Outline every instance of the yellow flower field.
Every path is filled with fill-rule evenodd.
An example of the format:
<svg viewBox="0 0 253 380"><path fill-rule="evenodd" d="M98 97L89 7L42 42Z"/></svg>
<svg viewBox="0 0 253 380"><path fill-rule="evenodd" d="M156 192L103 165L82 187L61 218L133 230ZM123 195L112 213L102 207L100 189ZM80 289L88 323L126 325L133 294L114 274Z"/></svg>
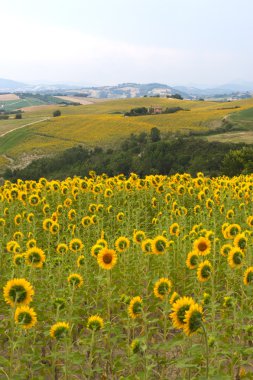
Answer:
<svg viewBox="0 0 253 380"><path fill-rule="evenodd" d="M41 179L37 182L20 180L16 183L5 182L0 188L1 272L1 316L0 327L1 361L0 365L1 379L173 379L252 379L253 303L253 258L252 253L253 215L252 202L253 176L207 178L200 172L195 179L188 174L170 176L152 175L142 178L133 173L127 179L123 174L112 178L91 172L88 178L74 177L61 181Z"/></svg>

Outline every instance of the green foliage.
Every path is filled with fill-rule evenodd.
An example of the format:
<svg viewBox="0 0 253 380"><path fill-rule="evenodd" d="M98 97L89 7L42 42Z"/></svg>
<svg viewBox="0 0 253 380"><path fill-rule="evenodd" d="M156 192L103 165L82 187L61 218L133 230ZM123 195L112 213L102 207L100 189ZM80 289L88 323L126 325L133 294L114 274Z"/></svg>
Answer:
<svg viewBox="0 0 253 380"><path fill-rule="evenodd" d="M53 117L56 117L61 116L61 111L59 110L55 110L53 113Z"/></svg>
<svg viewBox="0 0 253 380"><path fill-rule="evenodd" d="M160 131L158 128L155 127L151 129L150 136L152 142L157 142L161 140Z"/></svg>
<svg viewBox="0 0 253 380"><path fill-rule="evenodd" d="M38 179L42 176L49 178L55 178L62 179L68 176L79 175L83 176L88 174L90 170L94 170L100 174L105 172L109 175L116 175L120 173L128 174L134 172L142 176L149 174L169 174L189 172L192 176L201 171L210 176L217 176L225 174L229 176L253 171L253 148L248 148L243 144L233 144L227 143L211 142L201 139L185 137L166 139L161 139L160 132L156 127L152 129L149 137L144 131L138 135L133 134L121 143L120 147L114 150L110 149L105 150L99 146L89 150L81 145L66 150L62 153L58 154L53 157L45 157L34 161L24 169L18 170L5 170L4 178L15 180L19 178L26 179Z"/></svg>

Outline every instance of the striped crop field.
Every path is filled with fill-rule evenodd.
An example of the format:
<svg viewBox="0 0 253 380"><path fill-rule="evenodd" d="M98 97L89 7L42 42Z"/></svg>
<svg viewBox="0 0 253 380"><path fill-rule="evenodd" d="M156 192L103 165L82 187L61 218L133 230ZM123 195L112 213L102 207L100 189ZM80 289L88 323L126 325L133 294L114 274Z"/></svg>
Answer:
<svg viewBox="0 0 253 380"><path fill-rule="evenodd" d="M92 148L96 146L111 147L119 144L121 140L127 137L132 133L149 132L151 128L158 127L162 134L188 134L195 131L206 131L220 127L225 119L248 112L253 107L253 99L222 103L218 102L211 102L193 101L157 98L139 98L135 99L111 100L88 105L63 107L53 106L49 108L37 109L33 112L24 112L23 116L24 120L0 120L0 134L23 125L28 121L36 121L50 116L49 120L14 131L0 138L0 154L6 154L18 163L23 156L46 155L61 151L79 144ZM184 110L170 114L151 115L134 117L125 117L123 114L133 108L155 106L164 107L180 107ZM52 111L58 108L63 116L52 118Z"/></svg>

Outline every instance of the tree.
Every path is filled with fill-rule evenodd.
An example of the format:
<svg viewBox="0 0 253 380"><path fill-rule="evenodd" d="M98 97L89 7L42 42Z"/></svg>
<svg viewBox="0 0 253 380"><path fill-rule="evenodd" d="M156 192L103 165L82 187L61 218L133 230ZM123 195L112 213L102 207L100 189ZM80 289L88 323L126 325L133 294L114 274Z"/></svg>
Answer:
<svg viewBox="0 0 253 380"><path fill-rule="evenodd" d="M179 94L175 93L177 94L171 95L171 98L182 100L183 100L183 97Z"/></svg>
<svg viewBox="0 0 253 380"><path fill-rule="evenodd" d="M53 117L56 117L61 116L61 111L59 110L57 110L53 112Z"/></svg>
<svg viewBox="0 0 253 380"><path fill-rule="evenodd" d="M150 138L152 142L157 142L161 140L160 130L158 129L159 128L153 127L150 132Z"/></svg>

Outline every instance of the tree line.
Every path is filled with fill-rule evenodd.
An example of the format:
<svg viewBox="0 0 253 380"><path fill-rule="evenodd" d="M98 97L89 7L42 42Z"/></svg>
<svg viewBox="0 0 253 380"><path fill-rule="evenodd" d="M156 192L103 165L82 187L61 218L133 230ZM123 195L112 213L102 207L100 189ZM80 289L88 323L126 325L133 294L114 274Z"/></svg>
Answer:
<svg viewBox="0 0 253 380"><path fill-rule="evenodd" d="M45 157L31 162L26 168L13 170L7 169L4 174L4 179L16 180L19 178L26 180L32 179L37 180L41 177L45 177L49 179L63 179L69 176L87 176L90 170L94 170L99 174L106 173L111 176L121 173L128 174L135 172L141 176L149 174L161 174L168 175L187 172L193 175L200 171L204 172L207 176L217 176L224 175L233 176L243 173L245 174L253 172L253 145L211 142L199 137L170 137L162 138L158 128L152 128L149 134L144 132L137 134L132 134L126 139L115 149L105 149L98 147L91 149L78 145L52 157Z"/></svg>

